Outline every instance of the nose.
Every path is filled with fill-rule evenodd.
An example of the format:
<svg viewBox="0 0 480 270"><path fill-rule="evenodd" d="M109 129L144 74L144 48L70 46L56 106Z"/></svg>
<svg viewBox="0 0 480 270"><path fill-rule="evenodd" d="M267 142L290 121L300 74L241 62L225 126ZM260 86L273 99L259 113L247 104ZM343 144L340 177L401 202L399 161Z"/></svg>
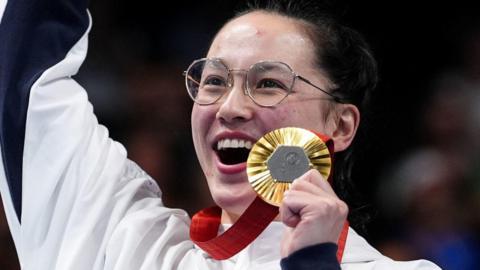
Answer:
<svg viewBox="0 0 480 270"><path fill-rule="evenodd" d="M244 78L240 78L243 76L235 76L235 82L229 92L227 92L223 98L217 102L221 103L217 112L216 117L222 121L232 124L232 123L243 122L250 120L252 118L255 104L249 97L246 93L245 88L245 82Z"/></svg>

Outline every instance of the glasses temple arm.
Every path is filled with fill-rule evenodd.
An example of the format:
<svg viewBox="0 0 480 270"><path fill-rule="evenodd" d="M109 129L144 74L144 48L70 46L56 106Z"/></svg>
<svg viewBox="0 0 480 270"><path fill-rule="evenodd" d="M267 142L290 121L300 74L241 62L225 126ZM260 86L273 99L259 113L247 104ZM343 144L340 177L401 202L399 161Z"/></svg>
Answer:
<svg viewBox="0 0 480 270"><path fill-rule="evenodd" d="M343 100L339 97L317 86L311 82L307 79L299 75L296 75L297 78L310 85L318 90L319 90L324 93L333 98L334 101L339 103L343 103Z"/></svg>

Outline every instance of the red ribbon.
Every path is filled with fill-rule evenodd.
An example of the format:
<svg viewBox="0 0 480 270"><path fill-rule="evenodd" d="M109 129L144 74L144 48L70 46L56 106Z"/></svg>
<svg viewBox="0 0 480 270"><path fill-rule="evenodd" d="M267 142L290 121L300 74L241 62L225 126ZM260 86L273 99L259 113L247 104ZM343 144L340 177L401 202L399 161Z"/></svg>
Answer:
<svg viewBox="0 0 480 270"><path fill-rule="evenodd" d="M221 209L217 206L202 210L193 216L190 228L190 236L193 242L215 259L220 260L227 259L239 252L252 242L275 218L279 212L278 207L269 204L263 201L260 197L256 197L247 209L233 225L221 235L217 236L221 217Z"/></svg>
<svg viewBox="0 0 480 270"><path fill-rule="evenodd" d="M190 237L194 243L206 252L213 258L219 260L227 259L233 256L242 250L257 238L264 230L276 217L279 213L279 208L264 201L259 197L257 197L235 223L230 228L220 235L217 235L221 221L222 208L215 206L201 210L193 216L190 228ZM344 225L338 241L337 260L341 262L349 229L348 220ZM317 134L326 144L330 152L333 153L333 141L321 134ZM331 183L331 173L327 180Z"/></svg>

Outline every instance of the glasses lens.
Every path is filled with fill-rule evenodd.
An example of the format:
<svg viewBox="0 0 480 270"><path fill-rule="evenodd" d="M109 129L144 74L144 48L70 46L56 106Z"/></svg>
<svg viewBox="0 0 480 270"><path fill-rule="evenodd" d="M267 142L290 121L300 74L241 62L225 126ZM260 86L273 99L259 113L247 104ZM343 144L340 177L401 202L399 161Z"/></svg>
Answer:
<svg viewBox="0 0 480 270"><path fill-rule="evenodd" d="M196 103L203 104L211 104L215 102L224 94L227 89L228 79L228 70L223 63L218 60L212 59L202 59L194 62L187 71L186 76L186 83L189 94Z"/></svg>
<svg viewBox="0 0 480 270"><path fill-rule="evenodd" d="M290 92L294 81L294 75L290 67L283 63L277 62L259 62L250 68L248 75L248 84L251 96L259 105L266 106L272 106L277 104L283 100Z"/></svg>

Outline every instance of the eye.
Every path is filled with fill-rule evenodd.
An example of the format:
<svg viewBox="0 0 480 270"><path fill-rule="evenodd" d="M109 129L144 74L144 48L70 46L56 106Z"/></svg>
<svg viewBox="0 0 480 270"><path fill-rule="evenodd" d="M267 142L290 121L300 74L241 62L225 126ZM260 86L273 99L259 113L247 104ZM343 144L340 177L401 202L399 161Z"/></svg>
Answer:
<svg viewBox="0 0 480 270"><path fill-rule="evenodd" d="M263 79L258 82L257 81L256 87L257 89L268 88L280 89L287 90L287 88L280 82L276 80L272 79Z"/></svg>
<svg viewBox="0 0 480 270"><path fill-rule="evenodd" d="M227 84L225 79L221 77L217 76L209 76L204 80L203 84L207 86L207 85L214 86L226 86L226 84Z"/></svg>

